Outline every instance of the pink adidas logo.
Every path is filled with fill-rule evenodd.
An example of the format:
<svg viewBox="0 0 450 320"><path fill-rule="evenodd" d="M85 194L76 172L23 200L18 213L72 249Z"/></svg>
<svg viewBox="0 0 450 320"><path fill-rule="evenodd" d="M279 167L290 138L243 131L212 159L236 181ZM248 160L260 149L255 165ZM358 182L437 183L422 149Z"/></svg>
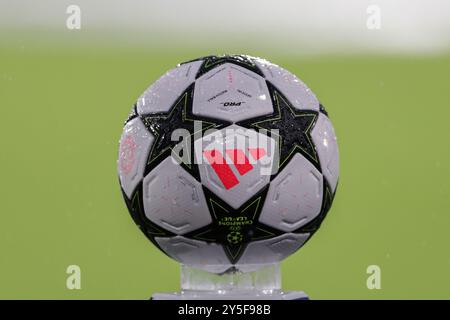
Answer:
<svg viewBox="0 0 450 320"><path fill-rule="evenodd" d="M203 154L227 190L231 189L240 183L239 179L234 173L221 151L216 149L204 150ZM243 149L226 149L225 151L226 155L238 172L240 176L242 176L249 172L254 168ZM257 162L262 157L266 155L266 150L263 148L248 148L249 155Z"/></svg>

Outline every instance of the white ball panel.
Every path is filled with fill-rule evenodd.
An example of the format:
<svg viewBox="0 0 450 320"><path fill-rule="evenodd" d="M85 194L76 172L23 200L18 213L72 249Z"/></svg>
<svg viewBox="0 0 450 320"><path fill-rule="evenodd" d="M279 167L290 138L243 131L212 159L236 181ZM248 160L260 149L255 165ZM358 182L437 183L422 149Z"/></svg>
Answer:
<svg viewBox="0 0 450 320"><path fill-rule="evenodd" d="M280 262L299 249L306 241L309 237L310 233L302 234L287 233L270 239L255 241L250 243L239 260L237 265L246 264L264 264Z"/></svg>
<svg viewBox="0 0 450 320"><path fill-rule="evenodd" d="M311 135L317 151L321 165L322 172L330 185L333 192L335 191L339 175L339 154L336 136L334 129L329 119L324 114L320 113L317 121L311 133Z"/></svg>
<svg viewBox="0 0 450 320"><path fill-rule="evenodd" d="M130 198L134 190L143 177L148 153L154 140L153 136L146 128L139 118L135 118L126 124L120 140L119 152L118 169L121 185L128 198Z"/></svg>
<svg viewBox="0 0 450 320"><path fill-rule="evenodd" d="M180 236L166 238L160 237L156 237L155 240L162 249L174 259L181 263L210 272L218 273L226 271L231 266L223 249L220 245L197 240L190 239Z"/></svg>
<svg viewBox="0 0 450 320"><path fill-rule="evenodd" d="M236 125L232 125L220 130L222 136L213 135L217 138L210 139L211 134L203 138L203 143L195 145L196 150L195 154L199 168L202 184L231 206L236 209L243 205L247 201L270 182L270 175L274 164L273 157L275 153L275 141L271 138L254 131L247 135L248 129ZM253 159L247 150L243 150L251 163L252 169L243 175L238 172L232 161L224 150L229 142L233 148L238 147L232 143L238 140L242 142L245 141L245 146L256 146L260 145L267 148L266 155L258 160ZM227 188L221 181L209 162L203 157L205 150L219 150L224 157L227 164L236 178L237 184ZM200 146L204 149L197 151Z"/></svg>
<svg viewBox="0 0 450 320"><path fill-rule="evenodd" d="M143 114L159 112L168 112L177 99L180 97L184 90L195 81L196 75L203 61L196 61L180 65L175 68L170 70L155 82L138 98L137 105L137 110L139 114Z"/></svg>
<svg viewBox="0 0 450 320"><path fill-rule="evenodd" d="M270 184L269 189L263 209L259 219L263 223L286 232L290 232L299 228L312 220L320 213L323 194L323 181L321 173L303 156L297 152L289 162Z"/></svg>
<svg viewBox="0 0 450 320"><path fill-rule="evenodd" d="M182 167L178 165L172 157L168 157L156 167L144 178L143 185L143 198L145 214L152 222L176 234L182 234L207 225L212 222L201 185L187 172Z"/></svg>
<svg viewBox="0 0 450 320"><path fill-rule="evenodd" d="M263 115L273 113L273 108L268 89L264 79L259 75L249 70L234 64L229 63L225 63L214 68L196 80L196 84L193 103L193 114L211 117L235 122Z"/></svg>
<svg viewBox="0 0 450 320"><path fill-rule="evenodd" d="M284 69L266 60L258 58L255 58L255 62L261 70L266 78L268 80L285 95L295 108L301 110L312 110L319 111L319 101L313 92L299 79L295 75Z"/></svg>

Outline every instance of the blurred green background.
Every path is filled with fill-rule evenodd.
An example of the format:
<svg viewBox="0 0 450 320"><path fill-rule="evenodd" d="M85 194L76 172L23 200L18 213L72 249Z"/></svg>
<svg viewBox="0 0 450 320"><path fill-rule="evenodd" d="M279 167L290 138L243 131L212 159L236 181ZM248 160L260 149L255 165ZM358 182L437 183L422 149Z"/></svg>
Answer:
<svg viewBox="0 0 450 320"><path fill-rule="evenodd" d="M155 292L174 291L179 288L179 266L153 247L133 223L121 197L116 170L118 144L123 122L136 98L156 79L179 62L205 55L229 52L231 39L209 45L205 37L203 47L175 47L170 39L146 46L109 42L99 34L89 38L86 31L54 35L45 30L0 33L0 290L0 299L147 299ZM286 290L304 290L314 299L450 298L450 233L450 185L448 120L450 116L450 53L409 54L325 52L321 54L299 55L234 43L233 52L261 56L290 70L306 82L327 108L337 132L341 159L340 183L333 206L321 229L304 248L283 263L283 285ZM66 285L66 267L73 264L81 266L82 290L67 290ZM366 267L379 264L381 271L381 290L368 290Z"/></svg>

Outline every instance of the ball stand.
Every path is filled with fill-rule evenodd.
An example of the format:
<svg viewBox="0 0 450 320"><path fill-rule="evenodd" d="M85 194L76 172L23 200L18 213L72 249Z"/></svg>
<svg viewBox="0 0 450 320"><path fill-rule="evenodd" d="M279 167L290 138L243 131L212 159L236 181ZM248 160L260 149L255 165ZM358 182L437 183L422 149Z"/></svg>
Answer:
<svg viewBox="0 0 450 320"><path fill-rule="evenodd" d="M296 291L283 292L281 288L281 273L279 263L254 266L249 265L233 268L223 273L219 274L205 271L191 266L181 264L181 291L174 293L157 293L152 296L152 300L308 300L308 296L304 292ZM213 266L206 268L212 270Z"/></svg>

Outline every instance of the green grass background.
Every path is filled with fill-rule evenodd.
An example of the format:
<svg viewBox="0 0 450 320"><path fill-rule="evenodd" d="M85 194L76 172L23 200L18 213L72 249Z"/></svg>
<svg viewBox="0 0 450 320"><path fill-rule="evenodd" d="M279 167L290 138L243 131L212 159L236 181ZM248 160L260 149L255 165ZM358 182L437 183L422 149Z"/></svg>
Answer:
<svg viewBox="0 0 450 320"><path fill-rule="evenodd" d="M228 52L227 46L197 49L170 48L112 47L94 44L59 45L57 41L20 40L2 38L0 52L0 298L67 299L148 299L153 292L174 291L179 287L178 265L162 254L146 240L132 221L121 198L116 171L117 148L123 122L136 98L156 79L179 62L207 54ZM450 183L449 159L450 55L414 57L402 56L345 55L297 57L250 50L242 46L236 51L265 57L295 73L309 85L327 108L337 132L341 159L341 178L334 204L321 229L306 246L283 263L283 285L286 290L304 289L313 299L386 298L450 298ZM66 290L66 267L71 264L80 265L82 273L82 290ZM382 272L382 290L368 290L366 268L372 264L380 265Z"/></svg>

